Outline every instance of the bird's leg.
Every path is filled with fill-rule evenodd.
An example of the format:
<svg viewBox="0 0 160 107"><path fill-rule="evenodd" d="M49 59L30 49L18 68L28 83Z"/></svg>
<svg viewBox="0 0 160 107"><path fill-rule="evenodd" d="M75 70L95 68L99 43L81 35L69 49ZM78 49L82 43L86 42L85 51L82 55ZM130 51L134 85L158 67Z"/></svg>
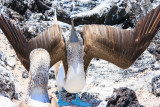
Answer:
<svg viewBox="0 0 160 107"><path fill-rule="evenodd" d="M58 102L59 106L68 106L70 104L67 102L63 101L61 95L61 91L59 91L59 101Z"/></svg>
<svg viewBox="0 0 160 107"><path fill-rule="evenodd" d="M73 105L74 104L80 106L91 106L91 104L81 101L78 95L78 93L76 93L76 99L71 101Z"/></svg>

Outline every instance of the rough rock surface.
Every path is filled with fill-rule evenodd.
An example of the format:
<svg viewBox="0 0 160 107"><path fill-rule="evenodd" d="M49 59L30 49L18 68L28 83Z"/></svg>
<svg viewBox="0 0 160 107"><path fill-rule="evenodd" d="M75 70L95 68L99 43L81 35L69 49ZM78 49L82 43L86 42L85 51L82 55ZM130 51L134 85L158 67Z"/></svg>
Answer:
<svg viewBox="0 0 160 107"><path fill-rule="evenodd" d="M134 91L128 88L122 87L118 89L114 89L113 96L110 98L106 99L107 101L108 102L106 107L143 107L143 106L139 104L138 100Z"/></svg>
<svg viewBox="0 0 160 107"><path fill-rule="evenodd" d="M152 54L155 55L157 61L160 61L160 30L154 38L152 43L151 41L151 44L148 48L147 50Z"/></svg>
<svg viewBox="0 0 160 107"><path fill-rule="evenodd" d="M10 98L10 99L13 98L14 94L15 94L15 90L14 77L13 73L12 73L8 70L5 68L1 66L0 67L0 94L2 94Z"/></svg>
<svg viewBox="0 0 160 107"><path fill-rule="evenodd" d="M107 16L108 14L114 19L111 24L112 24L121 28L128 28L134 26L141 17L142 17L153 8L160 4L160 0L155 0L150 3L149 0L124 0L122 3L122 0L113 0L115 1L107 0L78 0L75 2L71 0L20 0L3 0L3 2L0 1L0 12L4 14L12 20L22 31L27 38L28 39L34 37L48 27L52 25L53 21L54 13L55 6L57 6L57 11L58 19L64 22L58 22L62 28L64 36L67 37L70 32L70 25L65 23L70 23L70 17L77 17L77 25L81 24L92 23L96 20L98 24L109 23L106 21L112 19ZM113 93L114 88L125 87L132 89L135 93L137 97L140 104L146 107L156 107L160 106L160 98L158 94L159 92L159 80L155 79L160 73L160 56L159 52L160 42L160 31L156 36L151 43L149 47L137 60L130 68L124 70L119 68L112 64L106 61L98 59L93 59L88 69L86 84L85 88L79 94L82 100L92 104L95 107L103 107L107 105L107 101L105 101L106 98L110 98ZM12 101L17 105L21 102L20 101L25 99L26 94L27 84L28 78L22 78L25 77L24 68L19 61L12 47L7 40L4 35L0 35L0 68L6 69L8 73L14 74L15 94L11 94ZM48 83L50 97L52 96L56 97L57 89L57 85L54 76L53 70L51 70L49 84ZM66 92L63 92L63 99L69 102L75 98L75 94L70 94ZM116 9L114 14L112 9L114 5L115 4ZM1 76L0 80L5 81L6 75L5 77ZM16 2L17 6L13 7L12 3ZM105 20L102 16L110 19ZM25 9L16 10L21 7ZM41 4L38 7L37 3ZM8 91L3 92L8 94ZM116 23L120 21L122 23ZM9 63L11 59L12 63ZM72 105L70 105L76 107L78 106ZM78 26L77 28L82 27Z"/></svg>
<svg viewBox="0 0 160 107"><path fill-rule="evenodd" d="M3 1L0 6L1 6L0 12L7 14L9 18L13 19L17 25L22 30L24 34L27 38L31 38L36 36L45 29L49 26L53 25L52 24L53 19L54 15L54 11L56 8L57 12L58 20L67 23L71 24L71 18L74 18L76 26L80 25L89 24L98 24L115 25L122 26L120 27L125 28L134 27L138 20L142 17L153 8L155 8L160 2L159 0L154 0L152 3L148 0L116 0L112 1L108 0L95 0L93 1L89 0L85 1L81 0L74 0L76 1L68 0L67 1L61 0L56 0L52 1L48 0L28 0L30 1L22 0L3 0Z"/></svg>
<svg viewBox="0 0 160 107"><path fill-rule="evenodd" d="M158 75L153 78L152 79L152 89L153 95L154 93L157 97L160 96L160 75Z"/></svg>

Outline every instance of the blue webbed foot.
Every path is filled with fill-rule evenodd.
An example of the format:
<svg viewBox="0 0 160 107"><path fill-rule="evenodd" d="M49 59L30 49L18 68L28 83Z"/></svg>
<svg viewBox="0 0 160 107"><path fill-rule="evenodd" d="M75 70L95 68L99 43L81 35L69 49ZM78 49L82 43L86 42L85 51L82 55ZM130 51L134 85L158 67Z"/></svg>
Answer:
<svg viewBox="0 0 160 107"><path fill-rule="evenodd" d="M59 90L59 101L58 102L59 106L69 106L70 104L69 103L62 100L61 96L61 92Z"/></svg>
<svg viewBox="0 0 160 107"><path fill-rule="evenodd" d="M69 106L70 104L69 103L62 100L59 100L58 102L59 106Z"/></svg>
<svg viewBox="0 0 160 107"><path fill-rule="evenodd" d="M91 106L91 104L81 101L78 96L78 93L76 93L76 99L71 101L73 105L74 104L80 106Z"/></svg>

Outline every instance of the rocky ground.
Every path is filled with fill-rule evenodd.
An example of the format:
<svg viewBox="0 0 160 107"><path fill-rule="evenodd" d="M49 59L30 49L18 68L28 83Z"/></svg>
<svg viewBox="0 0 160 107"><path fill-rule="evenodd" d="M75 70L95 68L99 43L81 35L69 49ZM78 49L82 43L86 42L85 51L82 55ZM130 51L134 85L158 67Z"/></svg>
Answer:
<svg viewBox="0 0 160 107"><path fill-rule="evenodd" d="M39 32L43 31L43 30L52 25L54 13L54 9L56 8L59 22L63 30L64 36L70 32L70 23L71 17L75 18L76 25L93 24L91 23L113 25L122 28L130 28L134 27L138 20L148 12L155 7L160 4L160 0L116 0L112 1L108 0L79 0L75 1L67 0L2 0L0 3L0 12L7 15L22 31L25 35L27 39L37 36ZM87 75L87 83L85 87L80 94L81 98L85 101L92 104L95 107L97 106L102 107L108 106L109 107L118 106L117 103L123 105L122 102L127 101L131 104L126 106L131 106L160 107L160 40L160 30L148 48L137 60L130 68L124 70L119 68L112 64L106 61L98 59L93 59L89 67ZM27 71L24 68L19 61L12 47L1 31L0 38L0 93L4 96L6 96L13 101L9 104L17 106L21 101L25 99L28 77ZM53 69L51 68L50 72L49 89L49 95L57 98L57 86L54 77ZM76 97L75 96L64 91L64 100L69 102ZM1 96L0 97L0 106L9 100ZM81 26L77 26L78 29ZM12 102L15 104L11 104ZM126 88L119 88L124 87Z"/></svg>

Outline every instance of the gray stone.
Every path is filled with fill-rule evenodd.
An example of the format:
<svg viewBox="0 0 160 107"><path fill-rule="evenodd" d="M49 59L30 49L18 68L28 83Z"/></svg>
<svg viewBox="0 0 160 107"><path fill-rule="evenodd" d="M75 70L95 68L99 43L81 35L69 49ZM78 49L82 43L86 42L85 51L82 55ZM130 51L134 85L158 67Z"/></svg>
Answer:
<svg viewBox="0 0 160 107"><path fill-rule="evenodd" d="M113 94L111 98L107 98L106 101L107 99L107 103L106 107L145 107L141 105L140 105L138 101L137 97L134 91L125 87L122 87L118 89L115 89Z"/></svg>
<svg viewBox="0 0 160 107"><path fill-rule="evenodd" d="M13 58L8 58L7 60L7 64L13 69L15 67L16 63L15 59Z"/></svg>
<svg viewBox="0 0 160 107"><path fill-rule="evenodd" d="M154 77L154 79L153 77L151 82L152 88L152 93L156 96L158 96L156 97L160 96L160 75L157 76Z"/></svg>
<svg viewBox="0 0 160 107"><path fill-rule="evenodd" d="M25 69L22 73L22 77L24 78L28 78L28 74L29 75L27 71Z"/></svg>
<svg viewBox="0 0 160 107"><path fill-rule="evenodd" d="M6 54L0 50L0 59L3 61L7 60L6 59Z"/></svg>
<svg viewBox="0 0 160 107"><path fill-rule="evenodd" d="M54 68L55 67L51 67L49 71L49 79L55 79Z"/></svg>
<svg viewBox="0 0 160 107"><path fill-rule="evenodd" d="M0 93L9 97L9 98L13 98L14 94L15 94L15 90L14 77L13 73L12 73L8 71L4 68L1 66L0 67Z"/></svg>

